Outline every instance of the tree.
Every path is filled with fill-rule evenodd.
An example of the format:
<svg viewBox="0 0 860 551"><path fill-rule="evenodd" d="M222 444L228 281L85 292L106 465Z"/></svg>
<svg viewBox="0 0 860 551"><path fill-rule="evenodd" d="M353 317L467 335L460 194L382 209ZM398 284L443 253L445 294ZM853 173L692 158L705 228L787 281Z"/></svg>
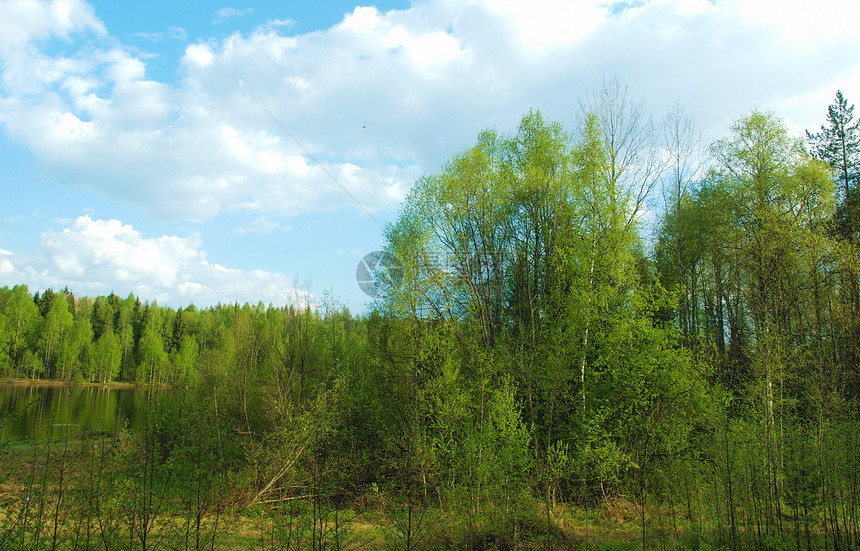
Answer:
<svg viewBox="0 0 860 551"><path fill-rule="evenodd" d="M93 330L93 337L96 341L104 334L113 330L114 314L113 308L109 300L103 297L99 297L93 302L91 314L91 323Z"/></svg>
<svg viewBox="0 0 860 551"><path fill-rule="evenodd" d="M853 121L854 104L849 107L842 93L838 90L835 103L828 107L827 126L822 125L820 133L812 134L807 131L807 139L814 155L828 164L834 172L840 198L834 217L837 234L847 242L847 248L840 264L841 288L840 298L838 302L839 320L842 334L840 355L846 370L850 375L849 383L855 395L860 394L860 328L860 285L857 247L860 242L860 166L860 119Z"/></svg>
<svg viewBox="0 0 860 551"><path fill-rule="evenodd" d="M10 290L7 286L0 290L0 367L4 366L4 358L8 358L8 368L13 372L19 372L22 368L24 357L27 350L33 346L40 319L38 308L30 296L26 285L17 285ZM22 375L27 376L26 372Z"/></svg>
<svg viewBox="0 0 860 551"><path fill-rule="evenodd" d="M803 278L811 276L811 272L803 269L802 259L819 247L812 245L824 229L823 223L832 207L832 183L824 166L805 152L800 141L790 137L781 120L769 113L754 112L733 124L731 137L716 142L711 148L719 167L708 177L723 186L729 214L729 242L734 244L734 261L744 271L743 294L752 315L751 321L755 332L755 357L762 362L779 357L773 346L782 347L790 342L793 329L792 321L797 319L790 310L792 302L807 283Z"/></svg>
<svg viewBox="0 0 860 551"><path fill-rule="evenodd" d="M814 134L807 131L807 139L814 156L825 162L834 170L841 200L840 209L837 213L837 225L841 234L851 241L855 240L860 229L860 196L858 196L858 180L860 180L860 119L853 121L854 104L849 107L841 91L837 91L835 103L829 106L827 116L828 126L822 125L821 132Z"/></svg>
<svg viewBox="0 0 860 551"><path fill-rule="evenodd" d="M827 166L806 153L800 140L790 137L782 121L771 113L754 112L732 124L730 135L711 146L716 164L690 198L692 205L682 204L674 216L688 216L699 224L702 243L696 246L699 256L683 255L685 262L694 262L706 269L698 279L700 301L694 307L703 309L705 322L698 330L705 355L709 341L719 353L722 380L728 392L723 420L713 427L718 446L713 450L714 469L723 473L722 484L728 504L733 546L738 546L735 507L743 507L756 525L756 539L777 532L782 535L782 509L785 505L786 437L795 418L822 417L824 409L819 401L832 402L836 367L825 343L823 319L827 318L827 286L834 248L827 235L827 222L833 207L833 182ZM737 440L729 436L729 432L745 435Z"/></svg>
<svg viewBox="0 0 860 551"><path fill-rule="evenodd" d="M674 272L669 278L662 279L664 284L674 283L678 285L680 294L680 302L678 306L678 324L687 341L693 332L695 316L695 284L690 284L690 278L694 276L696 264L684 257L693 249L686 244L696 234L689 226L695 223L695 218L689 217L689 209L685 208L689 203L691 187L696 178L700 177L705 164L706 157L701 141L702 135L696 124L695 120L684 111L680 104L676 104L669 111L664 119L662 145L669 157L667 177L664 181L663 198L667 216L671 217L671 223L664 223L664 229L673 227L672 234L664 236L664 245L670 239L674 241L674 248L665 248L661 251L665 256L675 255ZM668 266L664 265L663 274L669 275Z"/></svg>
<svg viewBox="0 0 860 551"><path fill-rule="evenodd" d="M178 349L174 354L173 359L174 367L173 382L187 378L193 377L197 372L197 363L199 355L199 346L195 336L186 334L182 338L181 344Z"/></svg>
<svg viewBox="0 0 860 551"><path fill-rule="evenodd" d="M71 330L74 324L74 319L72 314L69 310L65 294L52 294L40 331L39 346L43 366L49 377L57 377L66 380L66 368L70 367L62 360L70 360L70 355L61 353L67 351L70 347ZM47 290L42 297L48 296ZM56 373L59 367L60 374Z"/></svg>
<svg viewBox="0 0 860 551"><path fill-rule="evenodd" d="M44 318L47 314L53 301L55 294L52 289L49 288L42 293L41 294L37 291L34 297L34 303L38 306L41 316Z"/></svg>
<svg viewBox="0 0 860 551"><path fill-rule="evenodd" d="M603 168L604 185L610 194L610 201L622 204L621 210L626 215L623 223L630 228L634 225L653 189L661 178L665 168L658 151L658 135L652 120L645 110L644 102L636 101L628 95L628 90L619 77L603 80L603 86L589 95L579 106L582 113L581 125L585 125L590 115L596 117L598 128L606 155L606 162Z"/></svg>
<svg viewBox="0 0 860 551"><path fill-rule="evenodd" d="M95 358L92 353L93 333L88 316L78 316L73 323L71 331L63 341L63 345L60 354L60 360L65 380L88 378L93 375L92 371Z"/></svg>
<svg viewBox="0 0 860 551"><path fill-rule="evenodd" d="M635 490L644 501L655 458L681 448L688 429L671 431L670 424L693 417L698 404L686 394L701 381L676 345L677 330L659 313L671 307L670 294L651 279L638 232L638 215L659 177L660 165L654 156L653 127L617 83L593 97L598 113L587 113L577 137L533 111L524 116L515 133L506 136L490 130L481 134L476 146L456 156L439 173L423 177L412 190L396 223L387 230L388 254L398 262L387 302L391 372L399 374L398 389L412 388L407 425L424 440L437 441L439 455L452 463L437 465L450 492L466 491L481 503L493 480L506 479L495 463L486 463L492 448L483 439L494 427L487 425L489 397L514 390L523 408L519 415L530 436L518 453L529 450L534 488L544 495L548 526L551 521L551 506L574 481L570 450L583 450L581 463L608 493L629 488L630 473L637 482ZM437 423L424 424L422 411L429 398ZM495 387L500 375L510 376L511 387ZM425 262L435 253L449 261L444 264ZM407 457L423 461L419 448L411 448ZM435 346L444 341L450 349L440 355ZM391 346L394 337L404 344ZM583 487L583 500L591 490Z"/></svg>
<svg viewBox="0 0 860 551"><path fill-rule="evenodd" d="M163 312L154 304L146 306L141 322L141 335L138 345L138 367L137 380L141 382L156 383L165 383L169 362L168 354L165 348L162 332L163 326L162 320Z"/></svg>
<svg viewBox="0 0 860 551"><path fill-rule="evenodd" d="M111 329L101 335L97 340L95 353L96 359L96 371L95 376L103 383L108 383L112 381L119 375L122 359L121 340Z"/></svg>

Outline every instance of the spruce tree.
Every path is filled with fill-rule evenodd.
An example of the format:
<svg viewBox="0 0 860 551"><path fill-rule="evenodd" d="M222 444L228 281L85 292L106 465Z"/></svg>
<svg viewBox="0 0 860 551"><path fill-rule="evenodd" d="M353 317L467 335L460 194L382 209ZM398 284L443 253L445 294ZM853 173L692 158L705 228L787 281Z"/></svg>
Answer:
<svg viewBox="0 0 860 551"><path fill-rule="evenodd" d="M860 120L853 120L854 105L849 106L841 91L837 91L835 103L828 107L827 125L822 125L821 132L814 134L807 131L807 138L813 155L826 163L834 170L841 200L836 213L836 223L839 234L853 242L860 228L860 198L857 185L860 178Z"/></svg>

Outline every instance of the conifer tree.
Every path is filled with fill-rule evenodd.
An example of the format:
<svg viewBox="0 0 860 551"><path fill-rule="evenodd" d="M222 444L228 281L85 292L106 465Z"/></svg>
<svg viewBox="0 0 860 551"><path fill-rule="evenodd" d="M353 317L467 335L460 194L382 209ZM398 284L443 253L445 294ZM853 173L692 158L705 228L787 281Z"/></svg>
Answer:
<svg viewBox="0 0 860 551"><path fill-rule="evenodd" d="M821 132L814 134L807 131L807 138L812 152L815 157L825 162L834 170L841 200L837 213L837 228L840 234L851 242L855 240L860 229L860 196L858 196L858 180L860 180L860 120L853 120L854 105L849 106L841 91L837 91L835 103L828 107L827 125L822 125Z"/></svg>

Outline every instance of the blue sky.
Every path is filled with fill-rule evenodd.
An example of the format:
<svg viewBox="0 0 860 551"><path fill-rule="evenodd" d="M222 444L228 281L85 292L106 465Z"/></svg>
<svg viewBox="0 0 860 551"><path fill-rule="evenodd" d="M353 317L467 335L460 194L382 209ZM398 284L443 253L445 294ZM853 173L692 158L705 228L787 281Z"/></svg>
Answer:
<svg viewBox="0 0 860 551"><path fill-rule="evenodd" d="M393 220L412 183L473 143L484 127L509 132L531 107L575 129L581 101L606 78L619 76L657 121L678 101L695 117L707 140L723 135L732 121L756 108L775 111L795 134L820 127L837 88L852 102L860 100L860 45L854 28L860 11L854 2L791 3L738 0L668 0L571 2L496 0L355 3L298 1L221 4L209 2L87 2L83 0L0 0L0 237L0 286L26 283L33 289L70 287L77 295L134 294L163 304L207 306L218 302L319 303L328 295L357 312L368 302L354 280L360 257L382 246L383 225Z"/></svg>

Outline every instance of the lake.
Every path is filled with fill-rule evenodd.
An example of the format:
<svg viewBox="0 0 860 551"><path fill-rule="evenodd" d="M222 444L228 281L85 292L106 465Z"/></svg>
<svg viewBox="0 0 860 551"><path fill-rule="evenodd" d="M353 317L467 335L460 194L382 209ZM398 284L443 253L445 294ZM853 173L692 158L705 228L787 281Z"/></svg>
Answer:
<svg viewBox="0 0 860 551"><path fill-rule="evenodd" d="M147 405L171 390L160 388L122 387L79 385L64 385L5 383L0 382L0 440L19 440L73 437L88 431L104 431L115 434L127 427L134 431L143 425Z"/></svg>

